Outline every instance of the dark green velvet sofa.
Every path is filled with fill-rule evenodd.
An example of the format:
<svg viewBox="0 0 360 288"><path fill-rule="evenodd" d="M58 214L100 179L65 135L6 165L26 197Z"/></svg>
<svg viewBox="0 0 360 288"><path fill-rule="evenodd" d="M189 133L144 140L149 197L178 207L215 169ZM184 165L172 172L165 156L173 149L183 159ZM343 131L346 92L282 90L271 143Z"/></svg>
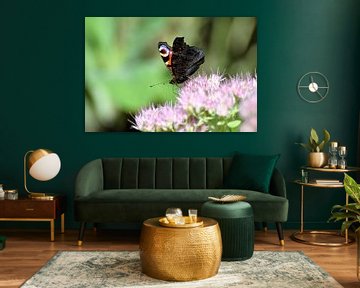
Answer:
<svg viewBox="0 0 360 288"><path fill-rule="evenodd" d="M75 184L74 210L75 220L80 222L78 244L82 245L86 223L140 223L148 218L157 217L165 214L165 210L170 207L180 207L186 214L187 208L196 208L200 211L201 205L211 196L219 197L228 194L238 194L247 196L246 201L251 204L254 214L254 221L262 223L275 222L281 246L284 242L282 223L287 221L288 209L288 203L284 178L278 169L273 169L268 193L249 190L222 188L232 162L232 157L221 158L107 158L94 160L84 165L78 173Z"/></svg>

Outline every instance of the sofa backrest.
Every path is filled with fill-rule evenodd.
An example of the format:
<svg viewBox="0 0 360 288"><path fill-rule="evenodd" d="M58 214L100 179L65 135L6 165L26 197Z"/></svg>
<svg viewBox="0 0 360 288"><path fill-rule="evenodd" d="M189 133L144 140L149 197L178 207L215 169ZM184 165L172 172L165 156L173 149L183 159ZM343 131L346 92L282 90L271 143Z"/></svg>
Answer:
<svg viewBox="0 0 360 288"><path fill-rule="evenodd" d="M232 159L231 157L205 158L196 157L198 158L102 158L103 178L104 189L213 189L222 187L223 181L226 174L230 167Z"/></svg>

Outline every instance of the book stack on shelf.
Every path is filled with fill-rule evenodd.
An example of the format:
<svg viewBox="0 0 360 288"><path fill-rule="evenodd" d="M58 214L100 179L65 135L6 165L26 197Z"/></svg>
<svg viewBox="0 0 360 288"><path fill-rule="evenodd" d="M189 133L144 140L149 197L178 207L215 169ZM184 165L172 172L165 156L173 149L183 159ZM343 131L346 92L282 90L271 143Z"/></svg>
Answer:
<svg viewBox="0 0 360 288"><path fill-rule="evenodd" d="M324 185L338 185L343 183L338 180L334 179L316 179L313 181L317 184Z"/></svg>

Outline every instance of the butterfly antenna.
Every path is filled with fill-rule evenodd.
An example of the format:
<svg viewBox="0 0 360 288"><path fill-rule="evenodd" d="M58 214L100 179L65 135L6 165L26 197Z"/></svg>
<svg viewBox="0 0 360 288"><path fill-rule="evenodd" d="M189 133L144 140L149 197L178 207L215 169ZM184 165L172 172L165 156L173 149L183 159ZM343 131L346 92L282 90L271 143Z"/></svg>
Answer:
<svg viewBox="0 0 360 288"><path fill-rule="evenodd" d="M160 84L164 85L167 83L165 82L159 82L161 83L157 83L149 86L150 88L154 87L158 85L162 85Z"/></svg>

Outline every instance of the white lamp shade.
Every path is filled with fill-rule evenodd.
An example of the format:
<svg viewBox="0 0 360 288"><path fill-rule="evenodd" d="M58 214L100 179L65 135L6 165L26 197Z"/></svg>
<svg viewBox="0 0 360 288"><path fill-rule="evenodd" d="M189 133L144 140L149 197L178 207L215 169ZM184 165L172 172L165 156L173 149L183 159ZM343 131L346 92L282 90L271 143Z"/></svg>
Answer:
<svg viewBox="0 0 360 288"><path fill-rule="evenodd" d="M59 156L55 153L51 153L49 154L44 156L39 159L34 163L32 165L29 170L29 174L34 178L40 181L46 181L51 179L55 177L58 173L60 171L61 163Z"/></svg>

